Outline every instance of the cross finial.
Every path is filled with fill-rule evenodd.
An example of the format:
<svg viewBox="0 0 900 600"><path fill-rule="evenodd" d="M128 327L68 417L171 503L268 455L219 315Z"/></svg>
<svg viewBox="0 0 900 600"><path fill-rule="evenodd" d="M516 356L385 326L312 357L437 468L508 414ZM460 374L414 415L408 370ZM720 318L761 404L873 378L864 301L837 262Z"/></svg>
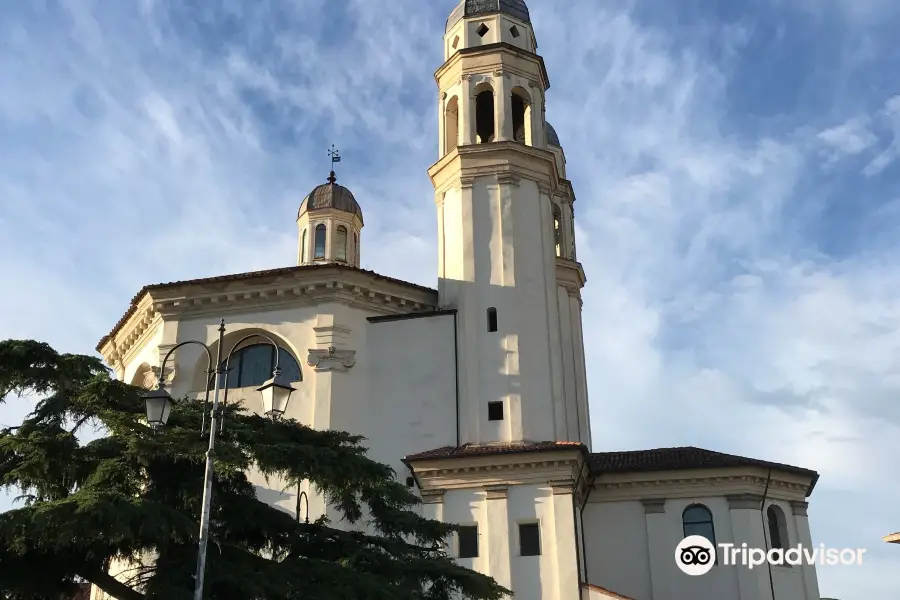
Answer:
<svg viewBox="0 0 900 600"><path fill-rule="evenodd" d="M334 164L341 162L341 158L338 149L332 144L331 148L328 152L331 159L331 171L328 179L329 183L334 184L336 181L336 176L334 170Z"/></svg>

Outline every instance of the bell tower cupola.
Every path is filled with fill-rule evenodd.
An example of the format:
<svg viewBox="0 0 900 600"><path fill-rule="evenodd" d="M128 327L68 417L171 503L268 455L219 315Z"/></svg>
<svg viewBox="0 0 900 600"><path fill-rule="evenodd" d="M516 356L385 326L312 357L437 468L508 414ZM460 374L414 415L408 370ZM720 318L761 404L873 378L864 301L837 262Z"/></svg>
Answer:
<svg viewBox="0 0 900 600"><path fill-rule="evenodd" d="M333 263L350 265L359 268L360 263L361 230L364 225L362 210L350 190L338 184L335 172L331 171L326 183L313 189L301 204L297 219L299 233L298 256L298 266Z"/></svg>
<svg viewBox="0 0 900 600"><path fill-rule="evenodd" d="M537 148L546 148L546 134L544 128L544 93L549 84L543 61L536 53L537 46L528 9L523 0L461 0L448 19L444 38L445 64L437 73L441 101L440 154L445 155L458 146L503 141L514 141Z"/></svg>

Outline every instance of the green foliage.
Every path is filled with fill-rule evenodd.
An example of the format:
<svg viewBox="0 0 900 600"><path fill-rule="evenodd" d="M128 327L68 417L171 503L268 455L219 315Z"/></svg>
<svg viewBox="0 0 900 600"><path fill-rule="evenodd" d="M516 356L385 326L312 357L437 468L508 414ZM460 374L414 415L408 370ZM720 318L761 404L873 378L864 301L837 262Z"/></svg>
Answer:
<svg viewBox="0 0 900 600"><path fill-rule="evenodd" d="M207 438L199 435L204 408L200 401L179 400L165 429L155 435L141 422L145 411L140 389L114 380L99 359L58 353L44 343L11 340L0 342L0 403L14 395L33 394L41 399L20 426L0 431L0 486L23 490L23 506L0 514L0 598L11 600L58 600L83 578L122 600L192 598ZM442 544L454 527L418 516L416 496L395 481L392 469L367 458L362 438L341 432L313 430L290 420L275 423L231 405L224 410L225 430L218 438L205 589L207 599L308 600L448 600L452 597L492 600L509 594L491 579L461 567L446 556ZM308 524L258 500L246 473L251 466L292 486L310 480L347 521L368 532L336 530L324 520ZM107 575L111 561L126 559L135 565L124 584ZM107 435L82 445L75 434L86 425L101 426Z"/></svg>

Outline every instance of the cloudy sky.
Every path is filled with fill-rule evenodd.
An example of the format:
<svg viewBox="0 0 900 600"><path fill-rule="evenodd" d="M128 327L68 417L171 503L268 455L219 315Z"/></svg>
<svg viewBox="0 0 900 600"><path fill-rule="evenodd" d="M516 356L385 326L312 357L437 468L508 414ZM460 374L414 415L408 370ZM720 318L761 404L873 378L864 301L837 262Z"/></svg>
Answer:
<svg viewBox="0 0 900 600"><path fill-rule="evenodd" d="M815 468L822 476L809 508L815 543L869 549L864 567L820 568L821 593L845 600L896 597L896 578L887 576L900 555L880 537L900 528L897 458L900 454L900 93L899 15L892 0L638 0L531 0L539 47L549 69L548 117L561 136L576 191L578 253L588 277L584 306L594 443L599 450L695 445ZM90 353L144 284L294 264L297 208L304 195L327 177L330 143L341 149L340 181L351 188L365 209L363 267L425 285L436 285L435 207L426 169L437 157L437 92L432 75L441 62L441 35L452 0L269 0L208 2L197 0L33 0L3 3L0 25L0 282L0 338L34 338L71 352ZM24 406L0 407L0 423L15 422Z"/></svg>

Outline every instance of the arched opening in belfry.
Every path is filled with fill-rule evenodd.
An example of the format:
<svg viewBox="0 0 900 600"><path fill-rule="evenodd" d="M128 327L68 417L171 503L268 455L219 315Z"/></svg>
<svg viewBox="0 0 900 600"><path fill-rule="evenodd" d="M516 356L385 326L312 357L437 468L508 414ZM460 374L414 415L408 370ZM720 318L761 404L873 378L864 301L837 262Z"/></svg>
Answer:
<svg viewBox="0 0 900 600"><path fill-rule="evenodd" d="M444 133L445 137L445 146L444 150L445 154L450 152L456 148L459 144L459 106L458 99L455 95L447 103L445 109Z"/></svg>
<svg viewBox="0 0 900 600"><path fill-rule="evenodd" d="M533 146L533 138L531 128L532 117L531 110L531 101L526 91L521 88L515 88L512 93L511 98L511 106L513 129L513 139L517 142L531 146Z"/></svg>
<svg viewBox="0 0 900 600"><path fill-rule="evenodd" d="M553 208L554 233L555 251L557 257L563 257L562 214L561 210L558 205L554 203Z"/></svg>
<svg viewBox="0 0 900 600"><path fill-rule="evenodd" d="M476 96L476 105L475 109L476 123L476 134L478 143L489 143L494 141L495 137L495 119L494 94L492 89L488 88L480 92Z"/></svg>

